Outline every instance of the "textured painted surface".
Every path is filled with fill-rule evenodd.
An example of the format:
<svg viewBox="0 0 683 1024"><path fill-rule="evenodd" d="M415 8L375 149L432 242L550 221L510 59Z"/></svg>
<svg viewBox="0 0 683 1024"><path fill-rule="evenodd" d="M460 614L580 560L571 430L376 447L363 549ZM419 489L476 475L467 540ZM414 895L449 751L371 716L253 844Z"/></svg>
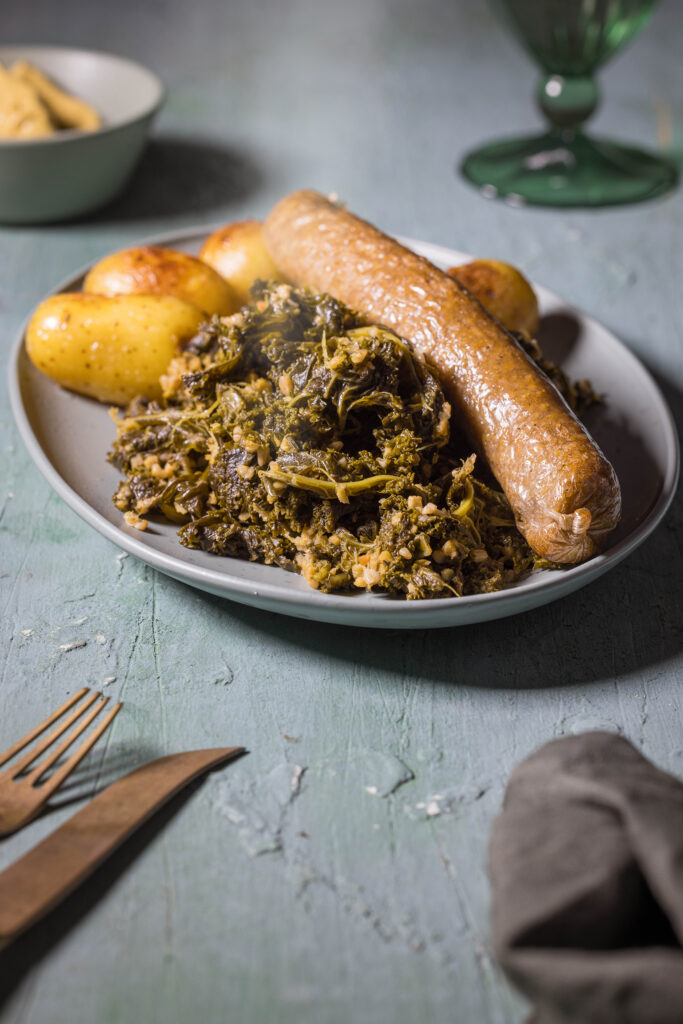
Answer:
<svg viewBox="0 0 683 1024"><path fill-rule="evenodd" d="M126 557L82 524L50 491L30 462L11 423L3 381L0 414L1 749L81 684L100 686L127 702L105 744L93 753L52 812L0 846L0 866L8 864L110 780L156 754L208 745L245 744L251 755L205 780L47 922L0 959L0 1019L11 1024L221 1021L345 1024L435 1022L519 1024L525 1009L490 960L485 844L509 772L518 759L550 737L598 726L622 731L661 765L683 776L681 501L647 545L607 577L571 598L525 616L464 630L415 633L353 631L264 614L193 592ZM283 192L305 185L333 191L388 230L511 260L604 322L632 346L658 375L680 423L682 401L681 194L638 208L582 213L523 211L484 202L452 175L453 161L469 146L497 133L533 127L531 66L480 3L432 0L199 2L190 11L168 0L105 6L64 0L56 27L52 3L38 1L3 12L4 40L57 42L105 48L139 58L163 74L171 92L156 138L126 196L93 218L69 225L0 233L0 342L3 352L34 302L62 276L108 250L169 228L263 214ZM606 100L595 127L653 145L660 139L683 151L683 69L679 57L681 11L669 0L640 39L604 73Z"/></svg>

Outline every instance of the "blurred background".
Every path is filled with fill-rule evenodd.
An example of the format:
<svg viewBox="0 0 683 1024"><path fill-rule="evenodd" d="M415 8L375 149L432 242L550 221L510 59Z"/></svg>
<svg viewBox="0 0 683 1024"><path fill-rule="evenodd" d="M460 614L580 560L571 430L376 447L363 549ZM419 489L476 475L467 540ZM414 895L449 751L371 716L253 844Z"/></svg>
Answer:
<svg viewBox="0 0 683 1024"><path fill-rule="evenodd" d="M4 7L3 43L48 43L103 49L136 59L157 72L168 86L168 99L156 126L156 138L124 199L92 219L99 229L123 221L194 223L265 211L283 192L306 185L337 193L356 210L389 230L474 250L485 223L488 237L496 237L496 254L533 268L542 262L547 283L559 285L534 233L523 230L528 218L544 224L554 250L571 242L552 211L518 211L485 202L453 173L463 153L485 140L540 128L532 97L539 72L486 3L469 0L246 0L196 0L190 5L174 0L120 0L113 4L81 0L62 0L57 11L52 0L34 0L29 4ZM590 128L651 147L682 148L683 69L679 58L683 8L675 0L663 0L649 26L599 74L605 100ZM628 211L628 217L665 217L667 202Z"/></svg>

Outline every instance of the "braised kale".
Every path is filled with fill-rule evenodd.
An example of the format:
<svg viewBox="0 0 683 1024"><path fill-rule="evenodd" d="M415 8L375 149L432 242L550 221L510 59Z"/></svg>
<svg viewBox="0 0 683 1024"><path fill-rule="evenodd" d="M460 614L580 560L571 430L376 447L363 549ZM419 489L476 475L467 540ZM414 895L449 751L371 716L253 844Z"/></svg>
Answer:
<svg viewBox="0 0 683 1024"><path fill-rule="evenodd" d="M475 474L475 459L460 436L451 436L450 408L434 370L392 331L372 325L328 295L258 283L253 304L231 318L213 318L172 364L162 382L164 398L160 403L137 398L117 420L117 437L109 458L125 477L113 498L130 523L144 529L149 515L158 514L180 525L180 543L223 555L245 558L299 572L314 587L326 592L356 588L401 594L412 600L495 591L527 574L539 562L517 529L506 497Z"/></svg>

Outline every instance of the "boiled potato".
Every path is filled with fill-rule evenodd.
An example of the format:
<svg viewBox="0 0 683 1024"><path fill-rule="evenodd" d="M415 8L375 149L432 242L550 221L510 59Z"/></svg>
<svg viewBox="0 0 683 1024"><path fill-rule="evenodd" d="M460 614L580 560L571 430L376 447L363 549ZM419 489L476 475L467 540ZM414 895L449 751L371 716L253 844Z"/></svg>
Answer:
<svg viewBox="0 0 683 1024"><path fill-rule="evenodd" d="M256 279L282 281L283 277L279 272L267 249L261 233L261 222L254 220L245 220L229 224L218 230L207 238L199 253L200 259L211 266L231 285L241 304L250 303L250 288Z"/></svg>
<svg viewBox="0 0 683 1024"><path fill-rule="evenodd" d="M88 293L110 296L137 294L168 294L191 303L203 310L209 316L214 314L227 315L236 312L240 305L231 287L217 272L200 260L183 252L155 246L142 246L111 254L94 265L85 278L83 290Z"/></svg>
<svg viewBox="0 0 683 1024"><path fill-rule="evenodd" d="M447 273L463 284L502 325L509 330L524 333L533 337L538 328L539 314L537 298L527 279L514 267L504 262L495 260L477 260L463 265L450 268Z"/></svg>
<svg viewBox="0 0 683 1024"><path fill-rule="evenodd" d="M125 404L138 394L157 399L161 395L159 378L178 351L180 344L193 336L205 314L197 307L171 295L137 295L110 297L80 293L62 293L49 298L39 305L29 323L26 334L26 346L29 357L38 368L62 386L107 403Z"/></svg>

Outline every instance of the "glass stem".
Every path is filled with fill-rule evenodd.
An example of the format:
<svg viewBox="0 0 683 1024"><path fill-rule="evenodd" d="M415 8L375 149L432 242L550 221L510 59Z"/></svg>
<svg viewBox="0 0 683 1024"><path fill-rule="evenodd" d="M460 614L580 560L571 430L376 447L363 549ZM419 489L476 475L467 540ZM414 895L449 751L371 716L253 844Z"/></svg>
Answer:
<svg viewBox="0 0 683 1024"><path fill-rule="evenodd" d="M536 96L539 107L556 131L563 136L576 134L581 126L593 113L598 105L599 97L598 87L593 79L587 76L563 76L554 74L542 77L537 88Z"/></svg>

